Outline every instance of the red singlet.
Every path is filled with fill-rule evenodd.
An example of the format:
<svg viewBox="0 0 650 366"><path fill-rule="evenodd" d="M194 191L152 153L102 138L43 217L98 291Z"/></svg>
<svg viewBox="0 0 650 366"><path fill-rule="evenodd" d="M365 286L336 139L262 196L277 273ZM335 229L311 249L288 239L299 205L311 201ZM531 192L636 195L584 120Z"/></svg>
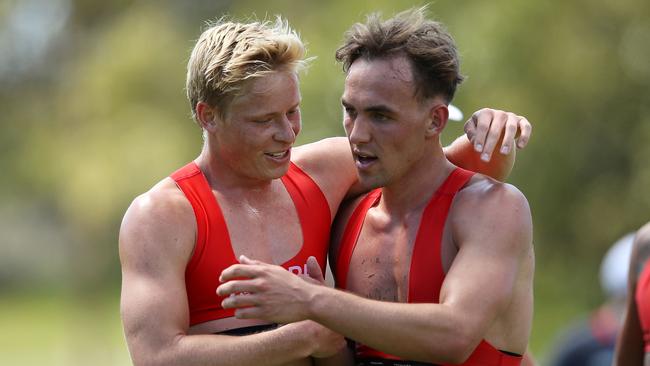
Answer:
<svg viewBox="0 0 650 366"><path fill-rule="evenodd" d="M641 327L643 331L643 337L645 346L644 349L646 353L650 352L650 259L645 264L644 268L639 277L636 288L635 298L637 305L637 309Z"/></svg>
<svg viewBox="0 0 650 366"><path fill-rule="evenodd" d="M235 314L233 309L224 310L221 306L222 297L216 296L216 289L219 285L219 276L224 269L238 262L233 251L224 217L217 201L204 175L193 161L175 172L171 176L193 207L197 224L197 237L193 254L186 267L185 279L190 315L190 326L217 319L231 317ZM300 222L303 238L302 248L295 257L281 265L294 273L303 273L308 256L315 256L324 272L328 247L331 219L329 206L323 193L313 180L292 162L289 171L281 179L295 206Z"/></svg>
<svg viewBox="0 0 650 366"><path fill-rule="evenodd" d="M438 303L440 290L445 277L442 265L441 252L441 245L444 226L452 201L456 194L470 179L475 174L457 167L434 194L423 213L413 250L409 275L408 303ZM349 264L368 210L379 203L382 191L378 189L371 192L362 199L350 218L343 234L338 255L335 272L336 283L339 288L345 289L348 275ZM468 366L519 366L523 357L504 353L496 349L487 342L482 340L467 361L461 365ZM358 344L356 354L357 359L373 358L399 360L398 357L381 352Z"/></svg>

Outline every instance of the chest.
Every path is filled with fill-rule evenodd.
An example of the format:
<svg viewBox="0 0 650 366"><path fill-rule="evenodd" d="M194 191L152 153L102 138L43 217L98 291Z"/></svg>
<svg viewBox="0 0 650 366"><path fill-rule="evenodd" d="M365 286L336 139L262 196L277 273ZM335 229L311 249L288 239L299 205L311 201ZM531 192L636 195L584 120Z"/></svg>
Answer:
<svg viewBox="0 0 650 366"><path fill-rule="evenodd" d="M243 197L215 195L227 228L227 235L236 258L244 254L250 258L277 264L281 264L293 257L299 252L303 244L303 234L299 214L289 193L280 186L271 197L258 197L254 199Z"/></svg>
<svg viewBox="0 0 650 366"><path fill-rule="evenodd" d="M402 222L384 226L377 218L369 212L365 219L352 254L350 261L347 279L347 288L351 291L371 299L398 302L408 302L411 277L419 276L418 281L428 281L441 282L444 275L449 268L457 252L448 228L444 225L442 230L431 232L431 230L421 230L421 225L431 225L431 218L426 217L422 220L422 213L418 214ZM436 278L421 278L423 272L427 277L431 273L437 273ZM420 256L419 260L414 260L414 256ZM422 272L422 266L428 267Z"/></svg>

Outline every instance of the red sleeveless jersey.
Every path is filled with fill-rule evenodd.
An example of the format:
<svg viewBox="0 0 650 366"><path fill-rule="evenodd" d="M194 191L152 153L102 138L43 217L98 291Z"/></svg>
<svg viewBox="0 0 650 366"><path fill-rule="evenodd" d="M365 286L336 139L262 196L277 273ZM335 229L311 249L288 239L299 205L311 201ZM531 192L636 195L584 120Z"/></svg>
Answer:
<svg viewBox="0 0 650 366"><path fill-rule="evenodd" d="M193 254L187 265L185 273L185 281L190 314L190 326L213 320L234 316L234 310L221 308L222 297L216 295L216 290L219 285L219 276L223 270L233 264L238 263L231 244L226 223L219 205L204 175L194 162L190 163L175 172L171 176L191 204L195 215L197 226L196 241ZM303 237L303 245L298 254L281 265L295 274L303 273L308 256L315 256L324 272L330 232L331 216L329 206L323 193L313 180L292 162L288 171L281 179L295 206L300 223Z"/></svg>
<svg viewBox="0 0 650 366"><path fill-rule="evenodd" d="M645 346L644 348L646 353L650 352L650 260L648 260L645 265L638 279L636 289L635 298L637 305L638 316L641 324L640 324L643 331L643 337Z"/></svg>
<svg viewBox="0 0 650 366"><path fill-rule="evenodd" d="M438 303L441 288L445 275L442 267L441 250L442 234L452 201L456 194L470 179L475 174L457 167L447 178L434 194L423 213L412 254L408 285L408 303ZM340 245L335 271L336 286L345 290L348 276L349 264L368 210L379 203L381 196L381 189L376 189L363 198L351 216L345 229ZM467 361L461 365L468 366L519 366L523 357L509 354L497 350L486 341L482 340ZM378 351L363 345L357 345L356 357L360 359L373 358L399 360L398 357Z"/></svg>

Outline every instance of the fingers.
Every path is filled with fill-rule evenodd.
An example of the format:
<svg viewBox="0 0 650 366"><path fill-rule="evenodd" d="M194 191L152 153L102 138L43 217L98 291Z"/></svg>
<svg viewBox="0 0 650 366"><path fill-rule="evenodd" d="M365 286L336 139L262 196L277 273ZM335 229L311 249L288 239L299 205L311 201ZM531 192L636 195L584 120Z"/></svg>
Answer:
<svg viewBox="0 0 650 366"><path fill-rule="evenodd" d="M490 126L493 119L493 110L485 108L474 113L471 118L471 123L475 125L475 133L473 137L473 143L475 151L479 152L483 152Z"/></svg>
<svg viewBox="0 0 650 366"><path fill-rule="evenodd" d="M473 144L474 144L474 140L476 133L477 128L476 127L476 122L474 119L474 115L464 123L464 131L469 141Z"/></svg>
<svg viewBox="0 0 650 366"><path fill-rule="evenodd" d="M501 154L505 155L509 154L512 150L518 127L519 123L520 117L512 113L507 113L507 119L505 123L504 131L503 135L503 139L500 150Z"/></svg>
<svg viewBox="0 0 650 366"><path fill-rule="evenodd" d="M251 294L240 294L236 295L230 296L222 300L221 304L224 309L240 308L245 307L249 307L258 305L258 302L256 296Z"/></svg>
<svg viewBox="0 0 650 366"><path fill-rule="evenodd" d="M518 128L520 132L520 135L517 141L517 147L521 149L525 147L529 140L532 133L532 125L525 117L521 117L519 121Z"/></svg>
<svg viewBox="0 0 650 366"><path fill-rule="evenodd" d="M464 129L468 138L472 143L476 152L481 153L480 159L485 162L489 162L494 151L498 143L502 136L504 137L498 152L505 155L511 153L515 145L519 148L525 147L529 141L532 130L532 126L527 119L509 112L487 108L483 108L473 114L471 118L465 124Z"/></svg>
<svg viewBox="0 0 650 366"><path fill-rule="evenodd" d="M255 293L259 291L260 285L256 281L250 280L239 280L235 281L230 281L220 285L216 290L217 295L222 296L228 296L232 294L249 293Z"/></svg>
<svg viewBox="0 0 650 366"><path fill-rule="evenodd" d="M493 152L501 136L502 131L505 125L508 118L507 114L501 111L494 111L492 114L492 120L490 126L481 155L481 160L485 162L489 162L491 158Z"/></svg>
<svg viewBox="0 0 650 366"><path fill-rule="evenodd" d="M324 277L319 264L314 256L310 256L307 260L307 273L309 277L315 280L320 283L324 283L325 281Z"/></svg>
<svg viewBox="0 0 650 366"><path fill-rule="evenodd" d="M223 270L219 278L220 282L224 282L238 278L243 278L241 277L250 278L255 278L262 274L264 271L263 267L259 265L241 264L235 264Z"/></svg>

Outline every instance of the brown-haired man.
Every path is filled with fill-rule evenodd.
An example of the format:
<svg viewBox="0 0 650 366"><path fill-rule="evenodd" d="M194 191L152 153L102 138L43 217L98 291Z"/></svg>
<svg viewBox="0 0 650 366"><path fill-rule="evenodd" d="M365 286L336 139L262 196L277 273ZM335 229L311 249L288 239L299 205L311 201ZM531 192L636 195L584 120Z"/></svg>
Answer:
<svg viewBox="0 0 650 366"><path fill-rule="evenodd" d="M332 263L338 286L350 292L332 289L288 276L276 267L242 257L242 264L232 266L222 273L221 281L229 281L217 288L220 295L238 294L223 301L224 308L239 307L236 314L240 318L261 318L278 322L291 322L310 318L356 341L356 361L358 365L414 365L422 363L477 365L519 365L526 350L532 321L534 260L531 216L527 201L515 187L457 168L444 155L439 138L448 118L448 105L461 78L455 44L439 23L425 19L424 8L402 13L386 21L371 16L366 24L353 25L337 55L347 74L342 102L345 111L344 124L353 153L360 182L370 187L383 187L359 198L340 210L333 232Z"/></svg>

